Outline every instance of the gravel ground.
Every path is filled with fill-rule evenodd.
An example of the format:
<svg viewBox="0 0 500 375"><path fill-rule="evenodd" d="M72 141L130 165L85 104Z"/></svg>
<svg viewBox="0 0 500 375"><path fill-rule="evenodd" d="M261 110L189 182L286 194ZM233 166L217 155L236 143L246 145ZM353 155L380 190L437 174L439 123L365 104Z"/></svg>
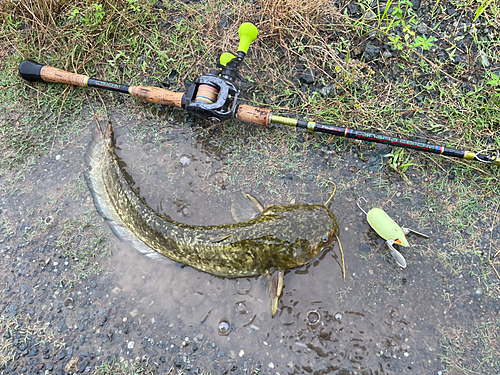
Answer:
<svg viewBox="0 0 500 375"><path fill-rule="evenodd" d="M152 262L117 240L95 210L83 178L86 149L94 126L91 115L81 119L93 125L63 146L56 137L51 152L23 171L9 170L0 175L1 186L8 186L0 198L0 303L2 348L0 354L0 374L152 373L301 374L441 374L448 370L450 357L465 369L484 374L498 373L498 328L500 304L487 288L498 283L484 259L492 242L499 238L498 225L485 220L477 220L482 235L475 252L459 253L452 259L442 259L443 249L453 249L459 238L448 231L443 223L426 221L431 181L439 176L410 167L406 174L411 184L390 172L384 157L393 149L381 146L361 150L355 142L316 143L311 136L288 132L294 147L277 137L268 143L259 131L232 125L207 130L204 122L172 116L171 112L148 116L125 108L113 114L112 120L119 130L119 152L146 201L174 218L194 222L229 221L230 194L245 188L269 204L297 202L324 203L332 188L325 180L335 181L339 188L332 209L338 217L347 268L347 280L343 284L338 248L326 252L310 265L288 272L277 316L269 317L266 290L257 279L230 280L217 278L170 261ZM498 30L485 21L473 24L474 14L446 1L436 11L428 2L411 1L417 20L416 36L436 37L430 50L414 49L414 60L442 61L441 72L466 93L485 80L485 68L497 73ZM398 222L430 233L430 241L410 236L411 248L402 250L410 266L403 271L394 264L382 241L372 232L354 203L357 197L367 197L369 206L382 205ZM396 84L409 77L397 60L402 52L389 42L369 35L352 40L354 57ZM335 96L338 82L323 82L299 63L292 79L303 91ZM439 92L426 86L432 74L423 72L409 82L416 105ZM353 1L344 8L353 19L371 16ZM0 118L4 123L14 124L22 114L14 110ZM437 207L444 209L450 200L436 196ZM405 36L402 26L394 27L394 35ZM487 335L480 336L485 324L493 324ZM476 367L476 357L482 357L484 365ZM240 143L235 141L236 134L245 134ZM298 156L286 155L296 146ZM460 81L451 77L461 69ZM431 162L421 158L420 166ZM334 40L343 33L330 34ZM492 51L482 48L494 44ZM470 353L457 355L454 350Z"/></svg>

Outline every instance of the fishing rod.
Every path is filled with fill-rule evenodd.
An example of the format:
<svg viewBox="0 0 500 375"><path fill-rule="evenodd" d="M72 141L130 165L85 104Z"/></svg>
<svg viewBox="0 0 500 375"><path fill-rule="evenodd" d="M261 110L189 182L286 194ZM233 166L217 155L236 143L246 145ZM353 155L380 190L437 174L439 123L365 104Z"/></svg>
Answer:
<svg viewBox="0 0 500 375"><path fill-rule="evenodd" d="M245 78L240 75L239 68L247 53L250 45L256 38L258 34L257 28L252 23L243 23L239 29L240 40L236 57L231 53L226 52L221 55L217 68L211 69L208 74L200 76L188 87L186 92L175 92L156 87L146 86L131 86L94 79L88 76L69 72L28 60L23 61L19 67L19 72L22 78L28 81L39 81L68 84L83 87L90 87L128 94L145 101L184 109L200 117L222 122L232 118L236 118L244 122L265 126L272 123L304 129L313 132L318 132L370 142L379 143L462 159L481 162L487 164L500 165L500 150L494 149L487 149L476 152L464 150L458 150L442 146L377 134L364 131L307 121L275 115L271 109L254 107L247 104L238 104L239 91L236 81L247 82Z"/></svg>

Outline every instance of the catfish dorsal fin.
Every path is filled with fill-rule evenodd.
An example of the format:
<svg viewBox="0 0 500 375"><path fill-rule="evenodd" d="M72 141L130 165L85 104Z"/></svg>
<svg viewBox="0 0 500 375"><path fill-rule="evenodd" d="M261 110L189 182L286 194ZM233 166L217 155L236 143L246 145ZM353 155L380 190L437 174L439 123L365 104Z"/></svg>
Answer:
<svg viewBox="0 0 500 375"><path fill-rule="evenodd" d="M238 222L246 221L251 219L255 217L264 211L264 207L262 205L256 198L249 194L239 192L241 193L236 194L232 203L231 212L234 220Z"/></svg>

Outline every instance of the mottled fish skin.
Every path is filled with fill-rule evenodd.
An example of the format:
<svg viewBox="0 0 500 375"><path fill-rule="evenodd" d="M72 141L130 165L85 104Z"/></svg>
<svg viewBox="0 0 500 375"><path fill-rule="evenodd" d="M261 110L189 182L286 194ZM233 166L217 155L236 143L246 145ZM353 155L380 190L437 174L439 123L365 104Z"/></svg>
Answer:
<svg viewBox="0 0 500 375"><path fill-rule="evenodd" d="M263 212L250 220L231 224L202 226L184 224L173 220L156 212L145 203L130 186L120 166L112 145L113 135L111 129L106 136L92 147L90 164L92 168L87 176L98 211L110 220L118 221L151 249L175 261L180 262L213 275L233 278L255 276L298 266L307 263L335 240L338 229L336 218L332 212L322 205L276 205L265 208ZM113 207L101 207L109 203Z"/></svg>

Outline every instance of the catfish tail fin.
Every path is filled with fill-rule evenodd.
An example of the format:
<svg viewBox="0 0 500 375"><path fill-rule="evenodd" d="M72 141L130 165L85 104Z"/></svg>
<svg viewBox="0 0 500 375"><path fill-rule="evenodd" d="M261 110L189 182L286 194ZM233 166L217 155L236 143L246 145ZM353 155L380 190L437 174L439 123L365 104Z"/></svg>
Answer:
<svg viewBox="0 0 500 375"><path fill-rule="evenodd" d="M117 160L109 154L115 151L109 147L113 140L113 129L112 125L109 121L101 136L97 135L91 142L86 157L87 170L83 173L95 206L100 215L107 221L111 229L115 234L120 239L131 243L134 248L148 256L154 258L162 256L138 239L134 234L123 222L116 210L109 195L110 190L106 187L106 183L112 183L114 177L105 178L104 174L106 170L113 170L112 167L107 166L107 163L113 163ZM119 196L112 199L119 199Z"/></svg>

